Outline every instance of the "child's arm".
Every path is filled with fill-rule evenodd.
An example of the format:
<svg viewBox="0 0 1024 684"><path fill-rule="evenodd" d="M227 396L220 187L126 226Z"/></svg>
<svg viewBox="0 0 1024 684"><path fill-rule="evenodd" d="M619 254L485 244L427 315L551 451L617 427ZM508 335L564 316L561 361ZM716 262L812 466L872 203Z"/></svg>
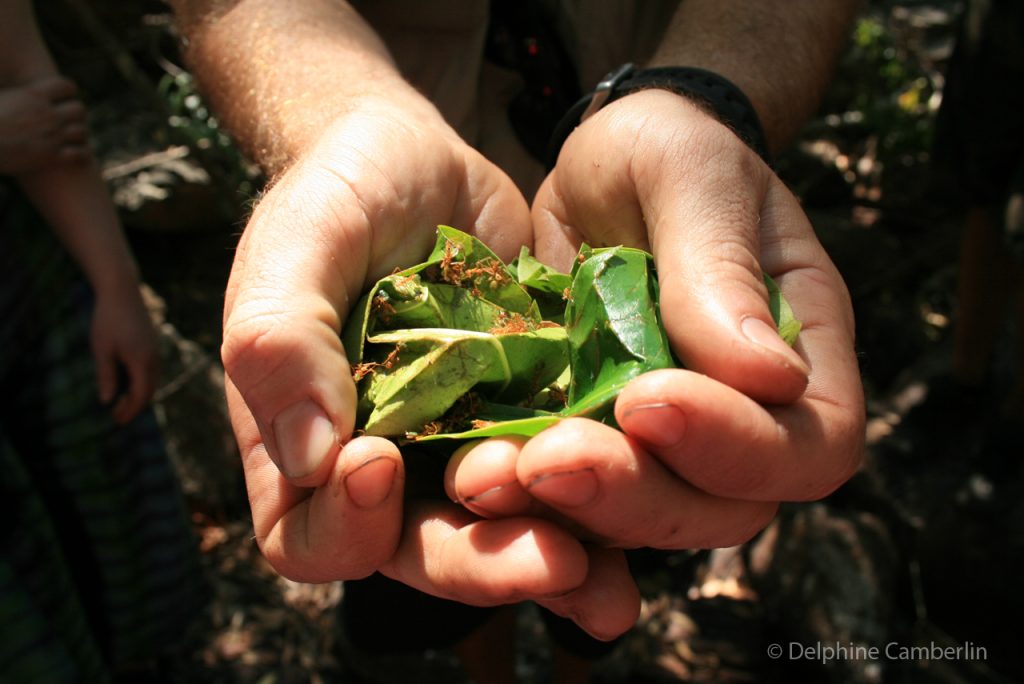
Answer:
<svg viewBox="0 0 1024 684"><path fill-rule="evenodd" d="M117 394L117 370L119 363L128 372L129 384L126 394L118 398L113 410L115 419L120 423L129 420L147 403L154 389L157 375L157 352L154 334L139 292L138 269L122 232L119 219L92 158L84 162L54 164L41 169L15 174L15 179L84 272L95 292L97 302L92 327L92 345L97 364L98 390L101 401L113 401ZM19 86L58 75L56 66L47 50L37 27L29 0L15 0L0 4L0 86Z"/></svg>

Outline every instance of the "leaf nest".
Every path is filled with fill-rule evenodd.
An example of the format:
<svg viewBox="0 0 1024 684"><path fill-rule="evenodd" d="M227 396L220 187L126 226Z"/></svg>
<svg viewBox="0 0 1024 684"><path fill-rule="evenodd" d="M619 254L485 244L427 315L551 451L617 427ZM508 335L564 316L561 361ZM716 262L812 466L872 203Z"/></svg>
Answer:
<svg viewBox="0 0 1024 684"><path fill-rule="evenodd" d="M663 328L658 306L659 291L651 254L623 246L597 249L583 245L570 274L559 273L538 262L525 247L511 264L505 264L476 237L447 226L439 226L435 246L426 261L381 279L361 298L341 335L359 393L357 428L361 433L417 440L464 439L503 435L530 436L568 416L585 416L611 423L614 400L627 383L645 371L678 366ZM791 344L800 327L775 284L767 278L771 309L781 333Z"/></svg>

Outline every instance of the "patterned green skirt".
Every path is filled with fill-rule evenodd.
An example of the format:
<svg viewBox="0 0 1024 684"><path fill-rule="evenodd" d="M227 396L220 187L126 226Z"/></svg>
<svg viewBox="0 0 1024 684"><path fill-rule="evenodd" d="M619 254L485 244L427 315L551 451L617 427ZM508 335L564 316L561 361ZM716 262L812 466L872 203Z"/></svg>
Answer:
<svg viewBox="0 0 1024 684"><path fill-rule="evenodd" d="M94 366L88 343L92 296L76 267L19 193L0 184L0 408L0 557L0 682L104 682L117 667L149 660L177 643L202 604L203 586L196 550L179 487L151 411L126 426L116 426L97 398Z"/></svg>

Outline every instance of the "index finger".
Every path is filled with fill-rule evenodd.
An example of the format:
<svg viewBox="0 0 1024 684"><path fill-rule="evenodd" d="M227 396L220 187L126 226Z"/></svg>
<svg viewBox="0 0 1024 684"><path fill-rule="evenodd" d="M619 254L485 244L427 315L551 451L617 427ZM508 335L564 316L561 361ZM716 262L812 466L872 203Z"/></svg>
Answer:
<svg viewBox="0 0 1024 684"><path fill-rule="evenodd" d="M637 438L680 476L706 491L721 496L768 501L809 500L826 496L854 473L863 456L864 399L855 350L853 311L842 278L819 244L802 209L781 182L773 180L761 209L761 259L765 269L776 279L803 326L795 344L810 369L807 387L799 399L786 405L764 406L712 379L681 371L660 371L639 377L621 393L616 406L616 417L625 432Z"/></svg>

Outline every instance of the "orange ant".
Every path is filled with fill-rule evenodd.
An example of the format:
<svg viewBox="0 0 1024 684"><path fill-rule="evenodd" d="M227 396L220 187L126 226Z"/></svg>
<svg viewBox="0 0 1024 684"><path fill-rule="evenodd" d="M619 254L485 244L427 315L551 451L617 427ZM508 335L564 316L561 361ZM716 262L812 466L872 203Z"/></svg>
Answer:
<svg viewBox="0 0 1024 684"><path fill-rule="evenodd" d="M353 379L357 383L363 379L366 375L375 373L377 369L382 368L386 370L390 370L399 362L399 353L404 345L399 342L395 347L382 362L366 362L355 364L352 368Z"/></svg>
<svg viewBox="0 0 1024 684"><path fill-rule="evenodd" d="M561 405L567 405L568 401L567 392L556 386L552 386L548 388L548 393L551 400Z"/></svg>
<svg viewBox="0 0 1024 684"><path fill-rule="evenodd" d="M464 275L463 271L465 266L464 262L459 262L454 260L459 254L459 249L457 245L450 240L446 240L444 253L440 265L443 280L455 286L461 286Z"/></svg>
<svg viewBox="0 0 1024 684"><path fill-rule="evenodd" d="M436 420L426 423L419 432L407 432L405 436L407 440L415 440L420 438L438 434L442 431L444 426L441 421Z"/></svg>
<svg viewBox="0 0 1024 684"><path fill-rule="evenodd" d="M501 264L496 260L489 257L480 261L472 268L465 270L463 275L474 278L485 276L490 276L488 284L491 289L495 289L502 285L509 280L508 276L502 269Z"/></svg>
<svg viewBox="0 0 1024 684"><path fill-rule="evenodd" d="M510 314L505 311L500 311L496 317L494 325L489 331L492 334L509 334L530 332L536 327L533 322L526 319L519 313L514 313Z"/></svg>
<svg viewBox="0 0 1024 684"><path fill-rule="evenodd" d="M388 296L383 292L378 292L373 298L371 304L371 310L377 313L383 322L387 323L396 312L394 308L390 303Z"/></svg>

